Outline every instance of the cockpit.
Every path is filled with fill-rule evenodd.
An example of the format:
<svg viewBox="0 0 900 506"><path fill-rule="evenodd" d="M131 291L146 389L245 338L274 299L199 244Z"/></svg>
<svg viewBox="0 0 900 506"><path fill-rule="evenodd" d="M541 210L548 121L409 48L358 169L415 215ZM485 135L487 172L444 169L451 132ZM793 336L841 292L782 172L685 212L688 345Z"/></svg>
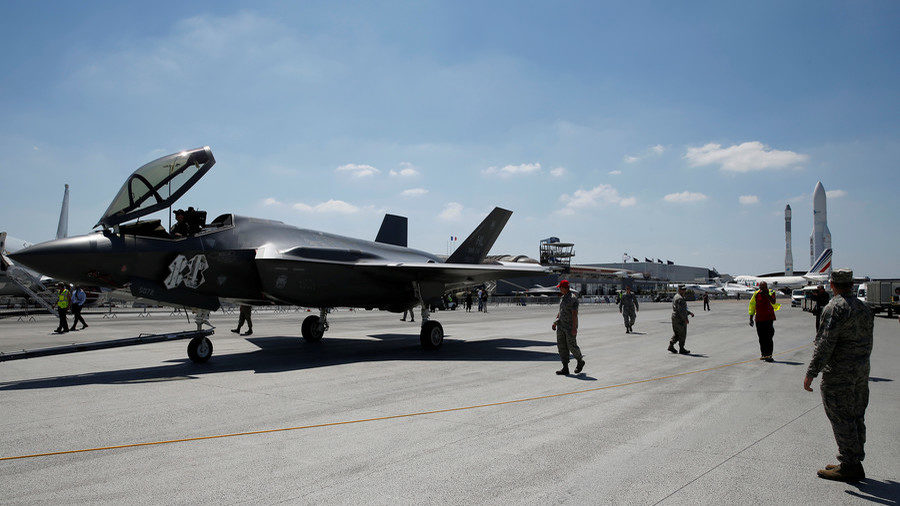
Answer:
<svg viewBox="0 0 900 506"><path fill-rule="evenodd" d="M143 221L139 220L135 222L119 225L118 230L120 234L174 240L203 235L224 229L234 227L234 215L229 213L218 216L212 222L208 223L195 222L196 228L191 229L187 234L176 234L166 230L162 224L160 219L147 220ZM206 212L202 212L203 221L205 221Z"/></svg>
<svg viewBox="0 0 900 506"><path fill-rule="evenodd" d="M116 228L121 234L168 239L181 239L207 233L211 231L233 226L234 219L232 214L221 215L210 223L206 223L206 211L190 208L175 210L176 224L168 231L157 218L141 222L140 217L168 208L195 184L216 162L208 146L162 157L144 165L131 174L114 198L96 226L101 226L105 229Z"/></svg>

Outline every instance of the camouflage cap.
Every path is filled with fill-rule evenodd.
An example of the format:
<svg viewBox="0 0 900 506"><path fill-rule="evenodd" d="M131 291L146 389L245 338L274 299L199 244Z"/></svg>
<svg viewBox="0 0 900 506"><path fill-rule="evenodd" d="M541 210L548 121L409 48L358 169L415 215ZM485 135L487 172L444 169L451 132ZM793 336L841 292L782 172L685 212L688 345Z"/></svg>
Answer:
<svg viewBox="0 0 900 506"><path fill-rule="evenodd" d="M853 277L853 271L850 269L834 269L831 275L831 282L836 283L844 283L842 284L852 283Z"/></svg>

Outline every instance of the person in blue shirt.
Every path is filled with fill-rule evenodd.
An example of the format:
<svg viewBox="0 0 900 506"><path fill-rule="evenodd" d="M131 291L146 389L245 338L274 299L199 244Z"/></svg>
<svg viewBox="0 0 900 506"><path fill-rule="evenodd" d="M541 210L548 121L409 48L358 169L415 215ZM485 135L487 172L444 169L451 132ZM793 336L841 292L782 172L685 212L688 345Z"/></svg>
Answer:
<svg viewBox="0 0 900 506"><path fill-rule="evenodd" d="M87 328L88 326L82 316L81 311L86 301L86 295L84 291L80 286L76 286L72 295L72 311L74 318L71 330L78 330L77 325L79 321L82 323L82 329Z"/></svg>

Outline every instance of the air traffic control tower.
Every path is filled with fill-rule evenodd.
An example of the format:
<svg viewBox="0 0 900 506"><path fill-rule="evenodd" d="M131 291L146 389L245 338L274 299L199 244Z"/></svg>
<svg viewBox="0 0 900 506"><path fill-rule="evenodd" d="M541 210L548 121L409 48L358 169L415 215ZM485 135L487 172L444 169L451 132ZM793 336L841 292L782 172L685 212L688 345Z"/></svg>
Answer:
<svg viewBox="0 0 900 506"><path fill-rule="evenodd" d="M571 258L574 257L574 243L566 243L560 242L560 239L556 237L551 237L540 241L539 250L540 265L545 266L557 271L568 272L571 265Z"/></svg>

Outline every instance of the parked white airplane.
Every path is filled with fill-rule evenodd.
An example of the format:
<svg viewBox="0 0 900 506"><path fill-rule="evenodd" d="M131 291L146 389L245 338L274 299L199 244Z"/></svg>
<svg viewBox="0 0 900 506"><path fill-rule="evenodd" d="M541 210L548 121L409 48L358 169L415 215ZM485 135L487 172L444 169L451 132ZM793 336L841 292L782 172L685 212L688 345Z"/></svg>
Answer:
<svg viewBox="0 0 900 506"><path fill-rule="evenodd" d="M811 268L805 275L799 276L759 276L743 275L735 277L736 282L749 287L756 287L761 282L765 281L768 285L770 289L779 290L790 290L802 288L811 284L822 283L827 281L832 269L832 265L831 261L833 252L832 248L827 248L820 256Z"/></svg>

